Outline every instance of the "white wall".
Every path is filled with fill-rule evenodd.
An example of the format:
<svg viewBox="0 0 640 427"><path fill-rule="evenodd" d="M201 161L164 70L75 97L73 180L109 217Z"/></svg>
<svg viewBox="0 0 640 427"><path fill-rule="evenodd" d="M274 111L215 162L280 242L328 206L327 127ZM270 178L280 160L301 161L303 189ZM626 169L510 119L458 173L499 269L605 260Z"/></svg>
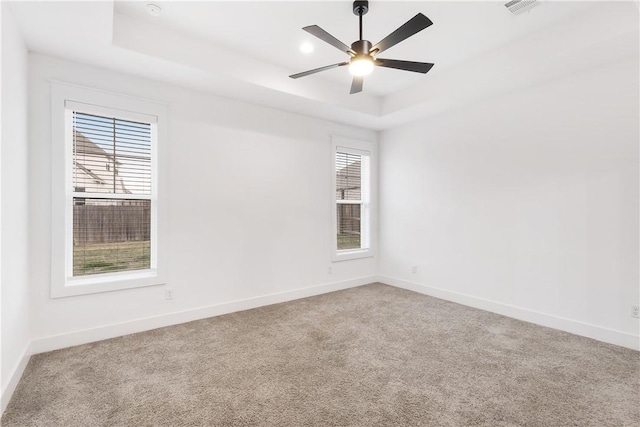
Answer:
<svg viewBox="0 0 640 427"><path fill-rule="evenodd" d="M376 258L334 263L332 275L328 274L331 251L331 134L375 141L374 132L221 98L139 78L34 54L30 57L30 201L34 215L30 218L32 275L32 335L36 352L60 346L132 331L129 327L117 327L95 333L79 334L74 338L48 338L80 331L273 294L307 289L287 295L298 296L329 290L331 286L312 290L314 286L337 282L343 285L364 283L376 273ZM50 277L51 192L50 85L48 78L169 103L169 236L169 287L174 289L175 300L164 301L164 287L154 287L56 299L50 299ZM219 313L213 308L171 317L167 321L179 321ZM282 297L273 297L248 303L227 306L235 309L276 301ZM163 322L140 322L134 329L157 326Z"/></svg>
<svg viewBox="0 0 640 427"><path fill-rule="evenodd" d="M27 100L27 77L28 59L26 47L22 40L11 12L3 2L2 7L2 36L1 51L2 73L2 106L1 185L1 263L2 267L1 272L1 365L2 408L3 410L27 360L24 356L29 342L29 295L28 234L28 187Z"/></svg>
<svg viewBox="0 0 640 427"><path fill-rule="evenodd" d="M386 282L638 349L639 320L630 317L630 306L639 302L638 238L639 198L638 176L639 108L638 58L613 64L434 116L419 123L383 132L380 136L380 271ZM416 275L409 272L412 265L418 266Z"/></svg>

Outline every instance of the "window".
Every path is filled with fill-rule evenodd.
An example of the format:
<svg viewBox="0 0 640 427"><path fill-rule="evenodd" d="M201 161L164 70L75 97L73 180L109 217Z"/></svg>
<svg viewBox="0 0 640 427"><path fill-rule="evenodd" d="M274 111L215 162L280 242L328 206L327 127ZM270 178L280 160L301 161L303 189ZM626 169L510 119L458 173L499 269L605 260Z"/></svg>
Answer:
<svg viewBox="0 0 640 427"><path fill-rule="evenodd" d="M335 203L334 220L334 260L359 258L372 255L372 175L371 160L372 156L371 143L340 138L334 138L333 172L333 198Z"/></svg>
<svg viewBox="0 0 640 427"><path fill-rule="evenodd" d="M72 149L73 225L72 230L72 277L111 272L151 269L151 207L153 198L151 180L152 152L152 139L155 135L155 118L151 117L145 122L136 122L117 118L118 111L109 116L94 115L83 112L86 106L74 103L67 107L72 125L71 139Z"/></svg>
<svg viewBox="0 0 640 427"><path fill-rule="evenodd" d="M160 244L164 220L158 208L159 200L158 190L162 185L158 183L160 124L166 107L154 103L77 87L54 83L52 94L53 146L53 202L54 234L52 238L52 297L58 297L162 284L161 248Z"/></svg>

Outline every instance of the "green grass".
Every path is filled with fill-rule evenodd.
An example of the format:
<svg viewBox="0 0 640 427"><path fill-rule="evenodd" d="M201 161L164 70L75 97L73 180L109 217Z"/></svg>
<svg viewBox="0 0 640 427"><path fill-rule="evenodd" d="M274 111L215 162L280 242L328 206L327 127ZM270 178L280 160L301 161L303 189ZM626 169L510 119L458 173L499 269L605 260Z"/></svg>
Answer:
<svg viewBox="0 0 640 427"><path fill-rule="evenodd" d="M74 246L73 265L73 275L78 276L121 271L138 270L150 268L150 241L135 241L133 242L126 242L91 244L79 245ZM353 249L359 249L361 245L360 236L355 234L338 234L337 238L338 250Z"/></svg>
<svg viewBox="0 0 640 427"><path fill-rule="evenodd" d="M360 235L352 234L337 234L337 244L338 250L353 249L359 249L361 246Z"/></svg>
<svg viewBox="0 0 640 427"><path fill-rule="evenodd" d="M75 245L73 257L73 275L78 276L121 271L138 270L150 268L150 241L135 241L133 242L123 242L91 244Z"/></svg>

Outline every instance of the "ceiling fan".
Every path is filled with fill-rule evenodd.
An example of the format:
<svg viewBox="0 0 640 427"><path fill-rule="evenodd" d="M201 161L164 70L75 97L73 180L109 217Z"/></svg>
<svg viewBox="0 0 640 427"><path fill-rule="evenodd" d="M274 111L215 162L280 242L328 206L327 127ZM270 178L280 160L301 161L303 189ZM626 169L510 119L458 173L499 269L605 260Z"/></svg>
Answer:
<svg viewBox="0 0 640 427"><path fill-rule="evenodd" d="M375 66L378 66L426 74L435 64L428 63L378 58L378 54L419 32L433 24L431 20L421 13L419 13L375 45L362 37L362 17L369 11L368 1L353 1L353 13L359 16L359 40L352 43L350 48L317 25L306 26L302 29L351 56L348 61L321 67L292 75L288 77L295 79L338 67L349 65L349 69L353 77L350 94L358 93L362 91L364 76L370 74Z"/></svg>

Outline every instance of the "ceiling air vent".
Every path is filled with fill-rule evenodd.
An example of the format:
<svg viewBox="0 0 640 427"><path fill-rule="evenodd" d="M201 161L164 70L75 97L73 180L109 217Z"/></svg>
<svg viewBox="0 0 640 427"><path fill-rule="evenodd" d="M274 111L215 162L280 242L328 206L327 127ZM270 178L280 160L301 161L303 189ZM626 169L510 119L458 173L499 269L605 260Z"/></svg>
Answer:
<svg viewBox="0 0 640 427"><path fill-rule="evenodd" d="M513 0L505 4L505 6L509 11L515 15L517 15L529 10L534 7L538 5L538 0Z"/></svg>

